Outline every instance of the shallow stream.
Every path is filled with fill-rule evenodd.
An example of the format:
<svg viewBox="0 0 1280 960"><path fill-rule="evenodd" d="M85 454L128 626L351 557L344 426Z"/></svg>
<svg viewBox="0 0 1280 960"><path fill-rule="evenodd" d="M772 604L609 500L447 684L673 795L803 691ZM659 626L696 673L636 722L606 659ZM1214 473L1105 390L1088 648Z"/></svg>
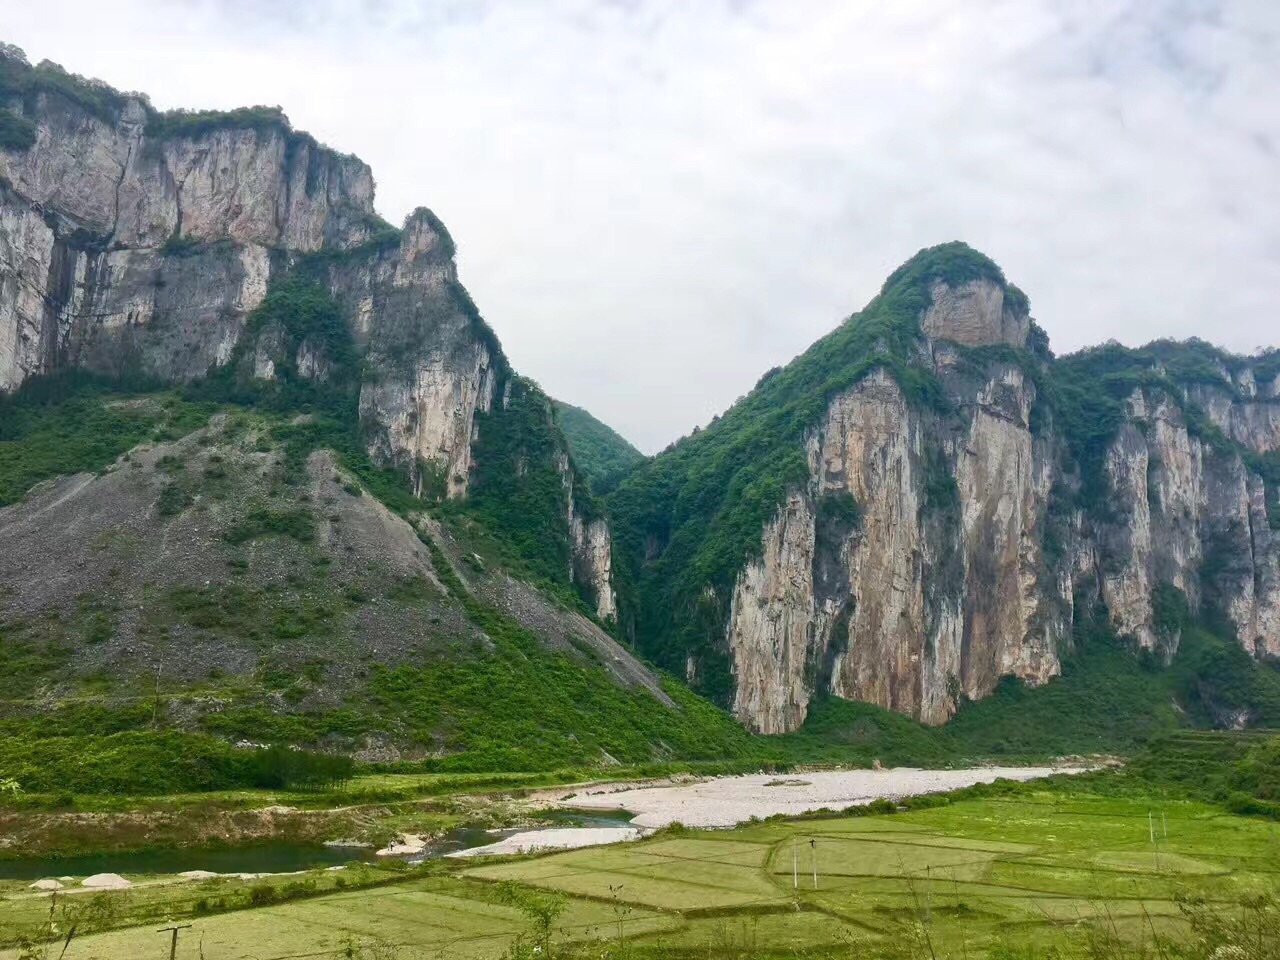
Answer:
<svg viewBox="0 0 1280 960"><path fill-rule="evenodd" d="M83 877L101 873L113 873L125 876L152 875L169 875L198 870L227 874L252 873L285 873L345 864L353 861L376 862L373 847L334 846L312 843L274 842L230 847L196 848L182 847L64 857L35 857L0 860L0 880L34 881L42 878ZM494 830L475 825L464 825L448 831L420 853L402 858L412 862L443 856L447 853L486 845L529 828L525 826ZM548 811L545 818L555 826L600 827L609 828L628 825L629 817L622 815Z"/></svg>

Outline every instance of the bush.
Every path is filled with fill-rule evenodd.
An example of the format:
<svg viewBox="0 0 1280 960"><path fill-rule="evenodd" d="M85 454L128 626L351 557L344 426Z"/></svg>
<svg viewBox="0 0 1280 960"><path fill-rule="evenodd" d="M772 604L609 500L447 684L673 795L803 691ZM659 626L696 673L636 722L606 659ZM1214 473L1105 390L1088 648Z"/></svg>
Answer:
<svg viewBox="0 0 1280 960"><path fill-rule="evenodd" d="M351 777L355 766L350 757L277 747L265 749L239 749L222 740L206 735L164 730L137 730L107 735L37 736L28 731L25 736L0 736L0 770L20 782L27 793L57 793L69 802L61 805L73 808L76 795L149 795L256 787L311 790L339 785ZM38 720L30 726L39 729Z"/></svg>
<svg viewBox="0 0 1280 960"><path fill-rule="evenodd" d="M10 111L0 109L0 149L15 151L24 151L33 146L36 140L36 127L33 122Z"/></svg>
<svg viewBox="0 0 1280 960"><path fill-rule="evenodd" d="M273 904L279 901L281 897L275 887L268 883L260 883L252 887L249 892L248 899L249 904L253 906L265 906Z"/></svg>
<svg viewBox="0 0 1280 960"><path fill-rule="evenodd" d="M179 483L168 483L162 490L157 502L157 511L160 516L166 518L177 516L191 503L192 499Z"/></svg>
<svg viewBox="0 0 1280 960"><path fill-rule="evenodd" d="M249 512L246 519L229 528L224 534L224 539L230 544L239 545L258 538L270 536L285 536L307 544L314 539L315 523L313 514L306 508L278 511L266 508L257 508Z"/></svg>
<svg viewBox="0 0 1280 960"><path fill-rule="evenodd" d="M250 129L264 131L275 129L292 130L288 119L281 108L258 105L227 110L191 110L179 109L153 114L147 121L146 136L159 139L196 138L224 129Z"/></svg>
<svg viewBox="0 0 1280 960"><path fill-rule="evenodd" d="M311 752L275 746L256 752L253 759L253 786L278 789L289 788L310 789L329 788L341 785L350 779L354 771L354 762L349 756Z"/></svg>

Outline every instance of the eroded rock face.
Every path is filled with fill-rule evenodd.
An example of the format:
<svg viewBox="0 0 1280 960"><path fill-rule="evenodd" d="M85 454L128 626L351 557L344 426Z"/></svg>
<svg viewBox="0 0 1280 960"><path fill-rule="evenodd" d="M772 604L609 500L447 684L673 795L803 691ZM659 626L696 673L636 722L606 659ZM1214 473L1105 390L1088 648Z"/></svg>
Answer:
<svg viewBox="0 0 1280 960"><path fill-rule="evenodd" d="M148 137L146 106L138 99L129 99L113 123L53 94L41 94L30 117L37 126L36 145L25 151L0 151L0 173L17 195L55 218L64 225L130 248L159 246L174 237L206 242L225 240L313 252L327 246L354 246L368 237L373 209L373 179L369 167L354 157L341 155L280 124L255 128L220 128L194 136Z"/></svg>
<svg viewBox="0 0 1280 960"><path fill-rule="evenodd" d="M1060 672L1057 645L1070 634L1070 625L1062 610L1072 604L1070 587L1058 581L1040 582L1046 567L1042 554L1043 527L1053 474L1053 451L1045 444L1036 442L1030 430L1030 413L1035 391L1020 369L1006 366L978 392L967 437L956 449L955 479L961 507L964 563L963 637L958 675L963 693L975 700L992 692L1000 676L1015 675L1035 686ZM949 713L955 703L938 704ZM947 715L936 709L932 717Z"/></svg>
<svg viewBox="0 0 1280 960"><path fill-rule="evenodd" d="M1118 633L1134 637L1143 647L1171 657L1179 637L1159 635L1154 603L1157 584L1168 584L1180 590L1194 607L1199 607L1207 593L1225 599L1224 612L1235 627L1242 646L1256 656L1275 656L1280 647L1280 582L1280 550L1267 519L1264 484L1233 451L1216 448L1190 433L1182 408L1161 390L1135 390L1127 402L1128 418L1108 451L1106 467L1113 495L1114 519L1100 527L1096 536L1102 592ZM1203 581L1205 566L1212 570L1213 582Z"/></svg>
<svg viewBox="0 0 1280 960"><path fill-rule="evenodd" d="M616 621L618 612L612 572L612 538L608 524L603 518L583 516L574 497L576 479L567 454L561 453L557 458L557 468L565 488L570 549L569 577L572 582L584 585L594 601L597 618L602 622Z"/></svg>
<svg viewBox="0 0 1280 960"><path fill-rule="evenodd" d="M1280 404L1275 403L1275 384L1268 384L1262 399L1253 399L1257 392L1251 374L1240 387L1241 396L1234 396L1222 387L1200 384L1193 387L1190 392L1191 399L1207 414L1211 421L1231 439L1260 453L1280 450Z"/></svg>
<svg viewBox="0 0 1280 960"><path fill-rule="evenodd" d="M414 361L403 377L391 377L365 386L361 393L361 413L377 427L372 447L385 462L408 465L414 474L417 495L426 493L427 475L436 470L443 479L445 493L449 498L465 494L469 475L475 413L489 410L493 394L493 381L488 353L479 345L462 358L449 358L438 352Z"/></svg>
<svg viewBox="0 0 1280 960"><path fill-rule="evenodd" d="M813 658L820 652L820 640L816 635L813 571L816 520L808 495L795 492L764 531L762 557L749 563L737 577L728 627L728 640L733 660L735 683L733 711L739 720L761 733L779 733L795 729L803 722L813 690L807 674ZM685 672L694 673L692 662Z"/></svg>
<svg viewBox="0 0 1280 960"><path fill-rule="evenodd" d="M272 269L269 249L298 253L356 246L368 238L374 216L372 175L365 164L320 146L283 125L218 129L189 137L147 136L148 110L141 100L129 98L111 121L55 94L43 93L25 108L36 127L36 143L27 150L0 150L0 389L14 389L29 376L74 364L114 375L130 365L163 380L190 380L229 358L248 314L263 298Z"/></svg>
<svg viewBox="0 0 1280 960"><path fill-rule="evenodd" d="M55 239L53 232L34 208L15 199L10 190L0 183L0 389L10 389L43 368L57 338L58 330L57 316L45 307L45 293L54 255Z"/></svg>
<svg viewBox="0 0 1280 960"><path fill-rule="evenodd" d="M1141 433L1131 422L1122 426L1120 434L1108 450L1106 467L1116 502L1126 508L1126 519L1110 529L1111 548L1108 553L1125 559L1114 565L1103 566L1102 595L1110 610L1113 624L1119 633L1135 637L1144 648L1153 649L1157 643L1151 624L1153 613L1151 601L1153 582L1152 576L1150 500L1148 494L1148 451Z"/></svg>
<svg viewBox="0 0 1280 960"><path fill-rule="evenodd" d="M1280 536L1270 527L1265 504L1265 486L1259 477L1251 476L1248 482L1248 498L1250 542L1255 588L1252 595L1242 590L1242 603L1231 612L1242 643L1255 657L1280 658Z"/></svg>
<svg viewBox="0 0 1280 960"><path fill-rule="evenodd" d="M880 370L830 403L818 446L816 463L810 446L810 469L822 494L845 492L859 504L860 528L849 533L840 552L852 602L847 618L847 643L833 651L831 691L846 698L865 700L914 715L921 714L920 667L926 644L924 569L931 559L921 521L923 458L921 423L888 373ZM952 659L957 646L953 619L941 656Z"/></svg>
<svg viewBox="0 0 1280 960"><path fill-rule="evenodd" d="M612 541L608 524L601 518L585 523L574 514L570 522L570 535L574 558L573 569L574 578L586 583L596 599L596 617L602 621L617 621L617 604L612 582Z"/></svg>
<svg viewBox="0 0 1280 960"><path fill-rule="evenodd" d="M936 724L951 716L962 693L975 699L990 693L1001 676L1012 674L1037 684L1059 672L1058 646L1069 627L1070 587L1056 580L1046 597L1039 590L1044 571L1039 538L1052 464L1048 449L1037 449L1027 425L1033 390L1016 368L1003 368L973 396L967 431L956 446L954 463L930 461L926 423L882 368L831 401L821 430L809 441L810 485L795 492L764 531L761 556L744 567L735 585L727 634L735 681L734 714L761 732L782 732L799 727L816 690L878 704ZM821 522L823 498L849 496L858 506L858 522L850 528ZM959 493L951 516L929 498L930 470L948 470Z"/></svg>
<svg viewBox="0 0 1280 960"><path fill-rule="evenodd" d="M980 346L1003 343L1018 347L1025 346L1030 327L1029 316L1006 302L1004 286L991 280L982 279L952 286L938 279L931 286L932 303L921 318L922 329L931 339L952 341L967 346Z"/></svg>

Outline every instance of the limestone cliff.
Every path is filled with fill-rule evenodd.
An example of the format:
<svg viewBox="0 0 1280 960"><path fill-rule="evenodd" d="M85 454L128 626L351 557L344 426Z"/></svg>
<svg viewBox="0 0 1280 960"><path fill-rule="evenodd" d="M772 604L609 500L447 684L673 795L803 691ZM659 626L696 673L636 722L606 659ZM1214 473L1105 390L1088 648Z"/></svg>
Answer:
<svg viewBox="0 0 1280 960"><path fill-rule="evenodd" d="M569 533L571 546L569 572L570 580L583 585L594 598L597 618L603 623L617 620L617 601L612 578L612 539L608 524L603 517L584 516L575 498L574 484L576 478L567 454L558 459L558 465L565 488L568 502Z"/></svg>
<svg viewBox="0 0 1280 960"><path fill-rule="evenodd" d="M771 372L724 416L639 469L611 499L641 596L630 621L641 647L723 700L743 723L766 734L792 731L804 722L813 698L828 695L875 703L935 724L947 720L965 699L982 699L1007 675L1038 686L1060 673L1079 619L1105 615L1118 635L1168 660L1180 639L1167 614L1170 603L1219 612L1244 648L1258 658L1280 655L1280 478L1276 356L1234 358L1201 344L1158 343L1138 351L1112 346L1057 360L1030 317L1027 300L986 257L952 243L923 252L894 274L873 303L786 368Z"/></svg>
<svg viewBox="0 0 1280 960"><path fill-rule="evenodd" d="M280 112L258 108L221 114L158 114L141 95L123 94L44 65L31 68L12 47L0 51L0 108L16 114L35 131L31 143L0 150L0 391L15 390L31 377L76 367L111 377L169 383L194 381L243 356L252 377L327 380L333 360L315 342L294 342L279 324L253 326L250 320L276 281L301 272L321 283L342 309L360 358L358 406L362 432L373 460L406 473L417 495L431 499L465 497L470 487L482 415L498 417L513 374L496 338L457 279L453 241L433 213L419 208L397 232L375 215L373 175L365 164L293 130ZM609 531L603 520L582 526L568 494L558 509L576 571L590 571L589 591L602 617L613 608ZM566 448L557 432L547 463Z"/></svg>
<svg viewBox="0 0 1280 960"><path fill-rule="evenodd" d="M928 433L939 428L910 406L895 380L881 367L830 401L822 426L808 441L809 484L793 494L765 530L760 558L745 566L735 586L727 634L737 685L733 709L740 719L763 732L784 732L803 722L809 699L823 688L839 697L872 702L936 723L948 718L961 694L977 700L991 691L1000 676L1012 674L1037 684L1058 673L1058 645L1069 633L1069 584L1040 596L1040 532L1052 471L1051 449L1034 441L1027 424L1034 391L1016 367L1000 365L967 401L966 426L952 442L948 463L930 462ZM929 470L948 470L957 487L959 516L942 517L926 491ZM858 506L858 522L844 531L818 522L824 497L849 496ZM935 361L943 372L952 358L945 346L937 345Z"/></svg>
<svg viewBox="0 0 1280 960"><path fill-rule="evenodd" d="M1126 403L1128 417L1108 451L1107 471L1115 516L1099 526L1097 554L1102 595L1119 630L1136 637L1142 646L1169 654L1178 637L1160 636L1152 601L1158 584L1168 584L1182 592L1197 607L1211 596L1220 602L1242 645L1257 657L1280 655L1280 549L1267 516L1265 482L1248 468L1242 452L1191 433L1185 411L1164 389L1136 389ZM1270 450L1266 431L1236 434L1256 450Z"/></svg>

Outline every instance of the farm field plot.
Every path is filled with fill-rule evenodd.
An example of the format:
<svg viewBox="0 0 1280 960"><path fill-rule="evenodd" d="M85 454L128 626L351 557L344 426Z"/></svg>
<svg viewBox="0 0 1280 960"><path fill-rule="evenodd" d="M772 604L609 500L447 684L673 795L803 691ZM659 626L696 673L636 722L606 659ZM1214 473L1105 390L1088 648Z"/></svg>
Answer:
<svg viewBox="0 0 1280 960"><path fill-rule="evenodd" d="M495 901L491 888L448 878L433 878L394 886L341 893L299 902L239 911L196 920L179 945L178 958L257 960L345 957L349 946L377 942L400 947L399 957L496 958L522 929L526 918L516 906ZM131 960L167 956L168 942L156 936L157 923L148 924L74 940L66 950L65 960ZM609 905L585 899L570 902L556 920L560 936L568 940L593 939L616 920ZM627 925L638 934L674 926L679 919L647 911L630 911ZM0 951L5 960L20 956L19 950Z"/></svg>
<svg viewBox="0 0 1280 960"><path fill-rule="evenodd" d="M1006 944L1039 951L1068 942L1089 920L1103 923L1123 939L1186 930L1181 898L1192 896L1232 909L1249 895L1280 893L1280 823L1235 816L1196 802L1148 802L1078 794L1065 796L1048 790L960 801L895 814L761 822L730 830L672 829L635 843L437 867L434 875L409 874L374 887L324 892L306 899L192 918L177 956L196 960L273 960L384 955L360 952L360 944L378 943L400 960L423 957L492 958L507 956L516 937L530 945L531 916L544 910L551 957L898 957L982 958ZM174 907L196 895L189 887L141 887L117 896L150 901L149 922L72 940L64 960L130 960L168 955L156 932L154 900L170 888ZM6 887L0 919L28 913L48 902Z"/></svg>
<svg viewBox="0 0 1280 960"><path fill-rule="evenodd" d="M686 837L472 868L466 875L491 881L508 880L578 896L614 896L638 908L677 910L685 920L679 928L636 937L634 948L648 947L654 956L714 947L733 955L767 945L771 951L820 951L833 954L872 944L885 956L909 955L913 940L927 932L937 956L980 956L1008 939L1033 947L1053 945L1080 921L1102 918L1123 936L1149 930L1172 931L1183 922L1178 898L1192 895L1228 905L1251 893L1275 893L1280 887L1280 826L1233 816L1196 803L1177 802L1158 807L1139 801L1083 796L1063 797L1047 791L1014 799L972 800L898 815L763 823L725 832L690 832Z"/></svg>

